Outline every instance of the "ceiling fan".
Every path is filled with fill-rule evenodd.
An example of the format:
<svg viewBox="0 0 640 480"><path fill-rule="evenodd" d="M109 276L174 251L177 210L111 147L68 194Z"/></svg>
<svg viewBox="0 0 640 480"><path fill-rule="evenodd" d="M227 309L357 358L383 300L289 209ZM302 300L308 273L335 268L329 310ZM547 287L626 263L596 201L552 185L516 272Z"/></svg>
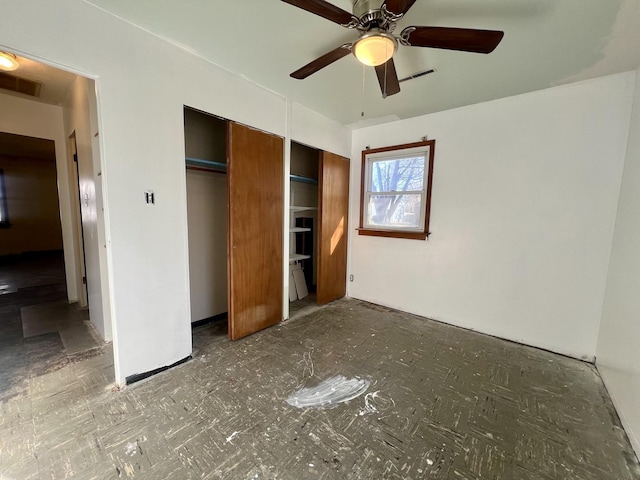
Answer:
<svg viewBox="0 0 640 480"><path fill-rule="evenodd" d="M289 75L296 79L304 79L352 52L362 64L375 67L383 97L400 93L400 86L394 63L393 56L399 45L436 48L488 54L493 51L503 38L504 33L499 31L459 28L420 26L408 26L398 35L393 34L397 21L401 19L417 0L353 0L353 14L346 11L324 0L281 0L287 3L327 19L347 28L359 30L360 36L352 43L346 43L314 60Z"/></svg>

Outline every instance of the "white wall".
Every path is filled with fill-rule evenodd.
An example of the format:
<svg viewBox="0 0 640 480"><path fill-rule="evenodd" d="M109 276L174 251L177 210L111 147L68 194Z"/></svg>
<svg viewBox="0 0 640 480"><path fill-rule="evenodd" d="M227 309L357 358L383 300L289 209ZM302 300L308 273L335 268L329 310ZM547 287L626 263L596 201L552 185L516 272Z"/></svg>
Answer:
<svg viewBox="0 0 640 480"><path fill-rule="evenodd" d="M33 101L8 95L0 94L0 131L15 134L46 139L55 141L55 147L58 193L59 200L68 298L70 302L78 301L76 286L76 267L74 254L75 238L71 220L72 216L67 159L67 152L66 137L64 133L62 108L58 106L47 105ZM3 39L0 35L0 45ZM5 18L0 18L1 23ZM0 29L2 35L4 29Z"/></svg>
<svg viewBox="0 0 640 480"><path fill-rule="evenodd" d="M637 454L640 454L640 299L637 289L640 284L640 71L637 71L636 86L626 159L619 202L602 318L597 348L597 365Z"/></svg>
<svg viewBox="0 0 640 480"><path fill-rule="evenodd" d="M291 103L289 115L291 120L289 124L290 125L289 134L290 138L299 143L318 149L323 150L346 157L350 157L352 134L351 130L299 104Z"/></svg>
<svg viewBox="0 0 640 480"><path fill-rule="evenodd" d="M359 236L351 230L349 273L356 275L349 287L349 295L479 331L592 361L595 351L623 164L634 79L631 72L355 131L353 141L351 191L351 226L359 223L361 149L419 141L424 135L436 140L430 237L425 241Z"/></svg>
<svg viewBox="0 0 640 480"><path fill-rule="evenodd" d="M107 341L111 340L111 324L109 317L104 315L102 295L103 291L100 263L100 254L106 255L104 242L99 239L98 224L102 223L102 197L98 194L101 181L99 157L94 164L93 141L95 132L91 130L89 97L94 94L94 81L83 77L77 77L70 90L63 106L64 127L67 138L75 132L77 150L80 197L81 201L80 209L81 213L82 230L84 241L84 256L87 279L87 293L90 315L90 319L102 337ZM104 281L108 281L105 275Z"/></svg>
<svg viewBox="0 0 640 480"><path fill-rule="evenodd" d="M55 2L29 2L6 0L4 13L0 18L0 44L2 48L52 63L98 79L102 169L105 203L107 253L116 371L116 380L122 383L127 376L173 363L191 354L186 198L184 159L183 105L189 106L283 136L288 135L291 118L285 99L222 69L79 0L62 0ZM315 137L326 136L318 147L327 148L339 142L349 144L348 130L333 123L333 132L326 131L329 122L306 112L307 128L316 131ZM156 204L150 207L144 203L144 190L155 190ZM338 130L340 140L328 139Z"/></svg>
<svg viewBox="0 0 640 480"><path fill-rule="evenodd" d="M227 179L225 174L188 170L186 175L187 187L189 258L189 270L191 322L205 319L228 311L227 270Z"/></svg>

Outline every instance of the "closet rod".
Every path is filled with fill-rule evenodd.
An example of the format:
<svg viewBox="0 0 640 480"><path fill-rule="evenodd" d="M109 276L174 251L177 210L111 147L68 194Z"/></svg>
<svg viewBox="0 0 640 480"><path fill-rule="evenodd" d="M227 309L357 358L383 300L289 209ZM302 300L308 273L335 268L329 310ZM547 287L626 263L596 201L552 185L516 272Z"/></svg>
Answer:
<svg viewBox="0 0 640 480"><path fill-rule="evenodd" d="M187 164L187 166L206 167L213 170L222 171L226 171L227 165L224 163L201 159L190 157L185 157L185 161Z"/></svg>
<svg viewBox="0 0 640 480"><path fill-rule="evenodd" d="M313 184L318 184L318 180L313 178L307 177L291 174L290 176L290 180L293 181L304 183Z"/></svg>

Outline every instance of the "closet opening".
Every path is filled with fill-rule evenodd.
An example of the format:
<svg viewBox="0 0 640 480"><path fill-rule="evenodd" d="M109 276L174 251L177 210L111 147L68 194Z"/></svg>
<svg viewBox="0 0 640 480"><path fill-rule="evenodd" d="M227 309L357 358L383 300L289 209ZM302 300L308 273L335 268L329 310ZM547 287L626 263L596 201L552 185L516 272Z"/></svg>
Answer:
<svg viewBox="0 0 640 480"><path fill-rule="evenodd" d="M346 296L348 211L349 187L349 159L326 151L311 147L292 141L290 159L289 252L289 319L298 318L309 313L322 305Z"/></svg>
<svg viewBox="0 0 640 480"><path fill-rule="evenodd" d="M185 106L184 113L185 147L191 319L195 347L206 345L227 335L232 341L252 334L282 321L283 278L284 188L284 140L276 135ZM203 325L207 327L204 332L195 329Z"/></svg>
<svg viewBox="0 0 640 480"><path fill-rule="evenodd" d="M212 115L185 106L184 113L185 152L188 231L190 297L190 305L194 350L198 350L202 343L217 339L226 340L228 332L228 275L227 271L228 207L227 158L227 121Z"/></svg>
<svg viewBox="0 0 640 480"><path fill-rule="evenodd" d="M317 149L292 141L291 146L290 175L290 207L289 230L290 234L289 269L289 318L292 319L305 314L311 310L317 308L316 298L318 267L318 193L320 158L321 151Z"/></svg>

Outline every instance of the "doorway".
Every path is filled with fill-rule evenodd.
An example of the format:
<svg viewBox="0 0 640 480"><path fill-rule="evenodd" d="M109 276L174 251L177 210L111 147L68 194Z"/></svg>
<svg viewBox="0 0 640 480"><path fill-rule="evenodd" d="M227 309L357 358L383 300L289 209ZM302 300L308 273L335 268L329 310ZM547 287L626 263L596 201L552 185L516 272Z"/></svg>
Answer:
<svg viewBox="0 0 640 480"><path fill-rule="evenodd" d="M11 302L13 316L2 321L20 335L17 350L24 349L28 352L30 375L34 378L52 368L60 368L71 359L90 351L104 356L111 382L114 374L111 340L111 320L107 299L109 295L107 282L105 249L96 90L94 80L17 55L19 69L2 75L12 78L0 86L0 118L8 136L30 138L48 146L50 170L46 175L11 173L6 174L9 226L0 230L0 247L11 245L10 238L20 237L11 252L0 252L0 278L16 285L13 293L5 289L0 301ZM19 85L26 80L37 87L27 92L12 89L12 85ZM25 155L19 155L21 168L28 164ZM37 229L26 235L17 235L28 227ZM37 214L25 207L38 203ZM45 190L53 194L44 201L40 200ZM6 373L12 378L22 375L17 371ZM0 155L8 152L6 144L0 148ZM55 224L58 234L51 234ZM55 360L44 361L48 355ZM56 238L57 245L49 245Z"/></svg>
<svg viewBox="0 0 640 480"><path fill-rule="evenodd" d="M3 178L0 187L4 220L0 235L0 351L3 355L3 378L8 384L1 384L0 400L22 394L22 389L29 386L23 379L37 376L56 369L81 353L100 347L102 341L89 322L88 310L77 303L69 303L67 294L62 229L60 214L55 147L55 141L1 132L0 137L0 169Z"/></svg>

